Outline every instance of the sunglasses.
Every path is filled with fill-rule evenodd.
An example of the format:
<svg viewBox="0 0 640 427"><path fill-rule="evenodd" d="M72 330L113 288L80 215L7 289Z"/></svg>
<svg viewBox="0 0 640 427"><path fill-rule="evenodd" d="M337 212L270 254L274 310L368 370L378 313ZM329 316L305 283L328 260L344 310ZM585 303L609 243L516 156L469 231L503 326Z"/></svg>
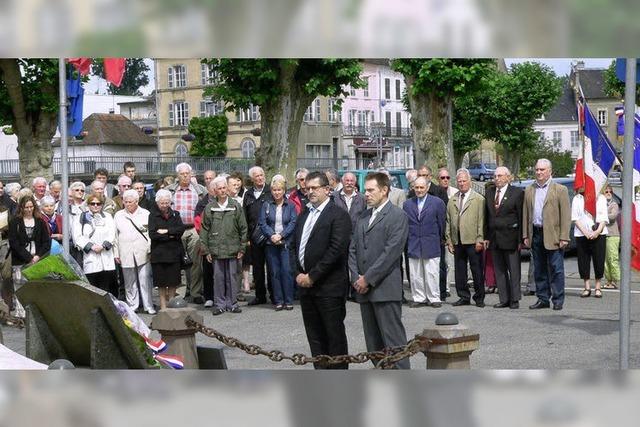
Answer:
<svg viewBox="0 0 640 427"><path fill-rule="evenodd" d="M93 202L88 204L91 206L100 206L103 204L99 202Z"/></svg>
<svg viewBox="0 0 640 427"><path fill-rule="evenodd" d="M611 191L606 191L603 193L608 194L613 194L613 192Z"/></svg>
<svg viewBox="0 0 640 427"><path fill-rule="evenodd" d="M76 189L73 191L82 192L84 193L86 191L82 189Z"/></svg>
<svg viewBox="0 0 640 427"><path fill-rule="evenodd" d="M445 180L443 179L445 179L449 180L450 178L450 176L442 176L438 178Z"/></svg>

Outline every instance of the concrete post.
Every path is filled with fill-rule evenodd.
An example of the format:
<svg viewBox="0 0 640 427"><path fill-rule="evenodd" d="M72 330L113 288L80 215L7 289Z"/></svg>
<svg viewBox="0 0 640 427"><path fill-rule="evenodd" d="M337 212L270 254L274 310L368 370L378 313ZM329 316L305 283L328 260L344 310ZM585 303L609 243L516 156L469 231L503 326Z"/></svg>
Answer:
<svg viewBox="0 0 640 427"><path fill-rule="evenodd" d="M436 320L436 327L424 330L422 336L431 342L426 352L427 360L427 369L470 369L470 362L469 358L472 352L479 347L479 335L471 333L466 326L459 324L457 317L453 313L440 313Z"/></svg>
<svg viewBox="0 0 640 427"><path fill-rule="evenodd" d="M202 323L204 322L203 316L198 314L195 308L184 307L180 308L169 308L159 311L152 319L151 328L160 332L161 336L168 346L168 354L183 356L185 369L199 369L199 364L195 338L196 330L185 325L185 320L189 316L197 322Z"/></svg>

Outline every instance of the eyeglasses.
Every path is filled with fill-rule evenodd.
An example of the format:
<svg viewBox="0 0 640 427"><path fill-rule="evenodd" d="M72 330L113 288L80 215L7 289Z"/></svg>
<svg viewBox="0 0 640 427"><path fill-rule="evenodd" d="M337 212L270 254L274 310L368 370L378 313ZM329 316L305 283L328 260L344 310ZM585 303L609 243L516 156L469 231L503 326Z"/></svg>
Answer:
<svg viewBox="0 0 640 427"><path fill-rule="evenodd" d="M324 188L327 186L307 186L306 189L310 191L314 191L322 188Z"/></svg>
<svg viewBox="0 0 640 427"><path fill-rule="evenodd" d="M608 194L613 194L613 192L611 191L606 191L603 193Z"/></svg>
<svg viewBox="0 0 640 427"><path fill-rule="evenodd" d="M81 189L74 189L74 191L81 192L83 192L84 194L85 190Z"/></svg>
<svg viewBox="0 0 640 427"><path fill-rule="evenodd" d="M440 176L439 179L446 180L444 179L449 180L450 178L450 176Z"/></svg>
<svg viewBox="0 0 640 427"><path fill-rule="evenodd" d="M91 206L100 206L103 204L99 202L93 202L88 204Z"/></svg>
<svg viewBox="0 0 640 427"><path fill-rule="evenodd" d="M132 186L127 184L123 184L119 186L126 188L130 188Z"/></svg>

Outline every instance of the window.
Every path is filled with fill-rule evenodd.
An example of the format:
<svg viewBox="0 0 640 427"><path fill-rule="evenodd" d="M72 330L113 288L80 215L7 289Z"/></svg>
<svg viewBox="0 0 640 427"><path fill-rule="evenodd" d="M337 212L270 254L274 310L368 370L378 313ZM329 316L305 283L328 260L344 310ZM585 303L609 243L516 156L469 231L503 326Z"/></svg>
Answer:
<svg viewBox="0 0 640 427"><path fill-rule="evenodd" d="M399 146L395 146L394 149L393 166L397 168L401 167L402 166L402 162L403 154L405 154L401 152L401 147Z"/></svg>
<svg viewBox="0 0 640 427"><path fill-rule="evenodd" d="M214 69L214 64L207 64L201 63L201 85L212 85L218 83L218 73Z"/></svg>
<svg viewBox="0 0 640 427"><path fill-rule="evenodd" d="M169 105L169 127L178 126L187 126L189 121L188 103L184 102L177 102Z"/></svg>
<svg viewBox="0 0 640 427"><path fill-rule="evenodd" d="M369 97L369 78L367 77L365 78L364 79L363 96L365 97Z"/></svg>
<svg viewBox="0 0 640 427"><path fill-rule="evenodd" d="M402 136L402 113L400 112L396 112L396 135L398 136Z"/></svg>
<svg viewBox="0 0 640 427"><path fill-rule="evenodd" d="M401 98L401 83L400 79L396 79L395 82L395 98L396 100L400 100Z"/></svg>
<svg viewBox="0 0 640 427"><path fill-rule="evenodd" d="M392 125L391 120L391 113L390 111L386 111L385 114L385 125L387 133L388 136L391 132Z"/></svg>
<svg viewBox="0 0 640 427"><path fill-rule="evenodd" d="M607 118L607 109L598 109L597 112L597 116L598 124L602 126L607 126L608 121Z"/></svg>
<svg viewBox="0 0 640 427"><path fill-rule="evenodd" d="M571 131L571 149L572 151L576 151L578 150L580 146L579 135L578 131Z"/></svg>
<svg viewBox="0 0 640 427"><path fill-rule="evenodd" d="M554 131L553 134L552 140L555 148L559 148L561 147L562 137L562 133L559 131Z"/></svg>
<svg viewBox="0 0 640 427"><path fill-rule="evenodd" d="M180 142L176 145L175 150L175 155L178 157L187 157L188 155L188 151L187 147L184 143Z"/></svg>
<svg viewBox="0 0 640 427"><path fill-rule="evenodd" d="M390 83L390 79L389 78L385 78L385 99L391 99Z"/></svg>
<svg viewBox="0 0 640 427"><path fill-rule="evenodd" d="M334 108L337 104L337 101L331 98L328 102L328 120L331 122L340 122L341 120L341 114L340 110L336 111L335 112Z"/></svg>
<svg viewBox="0 0 640 427"><path fill-rule="evenodd" d="M245 158L251 158L255 157L255 153L256 145L254 141L250 138L246 138L242 141L241 145L242 157Z"/></svg>
<svg viewBox="0 0 640 427"><path fill-rule="evenodd" d="M236 118L238 122L260 121L260 117L259 110L257 106L250 105L250 107L246 109L242 110L236 111Z"/></svg>
<svg viewBox="0 0 640 427"><path fill-rule="evenodd" d="M352 128L356 126L356 117L357 111L355 110L349 110L348 115L348 126Z"/></svg>
<svg viewBox="0 0 640 427"><path fill-rule="evenodd" d="M200 102L200 117L208 117L216 115L224 114L224 105L222 101L214 101L206 100Z"/></svg>
<svg viewBox="0 0 640 427"><path fill-rule="evenodd" d="M413 167L413 151L411 146L406 146L405 149L405 168L409 168Z"/></svg>
<svg viewBox="0 0 640 427"><path fill-rule="evenodd" d="M331 145L310 145L305 145L305 158L331 158Z"/></svg>
<svg viewBox="0 0 640 427"><path fill-rule="evenodd" d="M168 68L168 88L179 87L186 87L186 65L176 65Z"/></svg>
<svg viewBox="0 0 640 427"><path fill-rule="evenodd" d="M349 92L350 96L355 96L356 92L355 94L355 89L353 87L349 86Z"/></svg>
<svg viewBox="0 0 640 427"><path fill-rule="evenodd" d="M315 99L307 109L304 116L303 120L308 122L311 121L319 122L320 120L320 99Z"/></svg>

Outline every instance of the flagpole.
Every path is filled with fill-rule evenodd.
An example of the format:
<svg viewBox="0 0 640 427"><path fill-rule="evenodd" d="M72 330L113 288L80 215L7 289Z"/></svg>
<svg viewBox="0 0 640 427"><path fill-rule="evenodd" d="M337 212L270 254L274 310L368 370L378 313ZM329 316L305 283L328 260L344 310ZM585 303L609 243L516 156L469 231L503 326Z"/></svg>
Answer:
<svg viewBox="0 0 640 427"><path fill-rule="evenodd" d="M636 58L627 58L626 63L625 104L624 114L625 116L623 158L628 160L627 167L623 167L623 190L621 244L620 264L621 268L619 326L620 324L619 341L619 369L629 369L630 331L630 299L631 257L632 209L632 204L634 200L633 187L635 124L636 63Z"/></svg>
<svg viewBox="0 0 640 427"><path fill-rule="evenodd" d="M59 99L60 117L59 122L60 130L61 176L62 192L60 198L60 203L63 220L62 230L63 238L63 250L66 255L70 255L70 229L68 185L68 159L67 152L68 148L67 121L66 65L65 58L59 58Z"/></svg>

